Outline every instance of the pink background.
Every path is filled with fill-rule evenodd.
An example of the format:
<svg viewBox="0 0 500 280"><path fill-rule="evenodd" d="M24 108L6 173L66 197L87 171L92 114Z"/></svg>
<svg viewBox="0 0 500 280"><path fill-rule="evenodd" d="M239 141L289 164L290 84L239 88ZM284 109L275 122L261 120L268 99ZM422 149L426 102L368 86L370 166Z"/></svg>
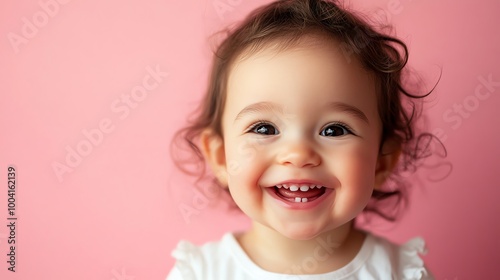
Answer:
<svg viewBox="0 0 500 280"><path fill-rule="evenodd" d="M220 207L213 210L214 198L194 192L191 181L174 169L169 153L169 144L173 132L182 125L205 89L210 58L208 36L221 28L240 19L255 7L270 1L207 0L187 1L22 1L6 0L0 4L0 154L0 279L164 279L173 264L170 252L181 238L200 243L219 238L225 231L247 228L249 222L242 215L225 213ZM431 129L440 133L449 153L448 158L431 161L413 180L424 186L414 188L411 206L403 220L396 225L378 224L372 226L374 231L400 243L420 234L426 239L429 250L425 260L438 279L487 279L496 274L500 252L499 195L500 133L497 127L500 86L482 87L481 79L500 81L498 19L499 1L407 0L352 1L348 5L367 14L385 15L410 47L410 63L431 85L442 66L443 76L427 109ZM17 168L17 273L7 272L7 168L10 164ZM85 154L78 163L73 157L71 171L58 178L53 168L54 163L66 164L66 157L78 147ZM157 68L169 74L147 82L157 85L144 93L137 91L149 74L148 69ZM101 122L103 132L90 147L82 130L95 134ZM446 176L450 164L454 168L446 179L434 183L434 178ZM128 105L124 100L133 93L139 96ZM460 104L466 109L462 115L452 110ZM195 210L189 217L182 215L180 209ZM217 4L225 9L216 11Z"/></svg>

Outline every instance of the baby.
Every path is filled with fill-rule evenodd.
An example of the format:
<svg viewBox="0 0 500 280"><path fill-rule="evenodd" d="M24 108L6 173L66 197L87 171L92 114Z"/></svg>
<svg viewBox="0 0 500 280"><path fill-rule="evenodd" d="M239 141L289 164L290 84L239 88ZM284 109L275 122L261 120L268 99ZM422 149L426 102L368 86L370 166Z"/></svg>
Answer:
<svg viewBox="0 0 500 280"><path fill-rule="evenodd" d="M419 159L413 144L419 136L415 132L416 106L403 106L424 97L410 94L403 85L402 74L408 58L407 47L399 39L380 33L361 19L332 1L308 0L285 0L271 3L252 12L221 44L216 51L209 86L195 121L179 133L202 162L208 163L220 186L228 191L235 203L253 222L249 231L227 233L219 240L199 247L182 240L172 254L178 260L167 279L260 279L433 279L418 254L424 251L423 241L418 237L402 245L397 245L354 226L354 219L364 211L375 212L386 218L392 218L378 205L388 199L401 196L401 190L387 187L387 178L398 176L397 171Z"/></svg>

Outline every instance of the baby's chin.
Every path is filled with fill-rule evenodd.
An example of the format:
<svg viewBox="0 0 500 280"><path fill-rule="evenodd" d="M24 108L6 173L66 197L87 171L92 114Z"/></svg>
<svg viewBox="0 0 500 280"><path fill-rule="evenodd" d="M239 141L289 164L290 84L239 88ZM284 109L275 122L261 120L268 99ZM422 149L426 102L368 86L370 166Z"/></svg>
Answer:
<svg viewBox="0 0 500 280"><path fill-rule="evenodd" d="M305 241L314 239L328 231L322 228L314 227L310 225L303 225L300 223L293 225L288 225L286 229L275 229L278 233L285 237L289 239L300 241Z"/></svg>
<svg viewBox="0 0 500 280"><path fill-rule="evenodd" d="M342 243L352 232L352 228L351 221L340 225L336 225L332 222L324 224L297 223L287 224L286 227L278 228L274 228L274 230L284 237L292 240L301 241L316 240L321 239L336 240L337 243Z"/></svg>

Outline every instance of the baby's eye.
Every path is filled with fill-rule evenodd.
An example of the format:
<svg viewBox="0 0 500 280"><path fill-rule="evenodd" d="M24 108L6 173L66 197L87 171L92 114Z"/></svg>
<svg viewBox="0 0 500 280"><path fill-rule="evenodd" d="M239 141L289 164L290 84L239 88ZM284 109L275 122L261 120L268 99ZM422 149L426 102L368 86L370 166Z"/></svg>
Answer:
<svg viewBox="0 0 500 280"><path fill-rule="evenodd" d="M344 136L342 135L352 134L352 133L348 127L347 129L347 126L340 124L331 124L324 128L320 133L321 136L333 137Z"/></svg>
<svg viewBox="0 0 500 280"><path fill-rule="evenodd" d="M279 133L278 131L273 125L265 123L257 123L259 124L255 124L249 131L257 134L268 135L275 135Z"/></svg>

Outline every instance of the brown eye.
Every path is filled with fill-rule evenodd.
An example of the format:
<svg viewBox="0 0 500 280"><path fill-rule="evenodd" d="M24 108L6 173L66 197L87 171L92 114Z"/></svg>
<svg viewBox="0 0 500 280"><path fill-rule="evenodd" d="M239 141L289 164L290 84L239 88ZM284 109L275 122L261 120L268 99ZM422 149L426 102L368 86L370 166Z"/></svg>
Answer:
<svg viewBox="0 0 500 280"><path fill-rule="evenodd" d="M267 135L274 135L278 134L278 130L273 126L269 124L256 124L251 130L251 132L258 134Z"/></svg>
<svg viewBox="0 0 500 280"><path fill-rule="evenodd" d="M320 133L321 136L334 137L342 136L344 135L351 134L351 132L345 127L341 125L337 124L333 125L330 125L324 128Z"/></svg>

